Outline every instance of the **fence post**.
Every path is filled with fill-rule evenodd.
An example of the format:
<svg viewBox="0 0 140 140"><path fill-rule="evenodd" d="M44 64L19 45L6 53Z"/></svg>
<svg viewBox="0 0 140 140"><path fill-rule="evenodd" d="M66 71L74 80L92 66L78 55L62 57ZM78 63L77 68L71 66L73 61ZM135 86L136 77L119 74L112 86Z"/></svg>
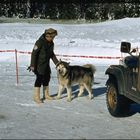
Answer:
<svg viewBox="0 0 140 140"><path fill-rule="evenodd" d="M15 48L15 53L16 65L16 78L17 86L19 82L18 75L18 61L17 54L17 50Z"/></svg>

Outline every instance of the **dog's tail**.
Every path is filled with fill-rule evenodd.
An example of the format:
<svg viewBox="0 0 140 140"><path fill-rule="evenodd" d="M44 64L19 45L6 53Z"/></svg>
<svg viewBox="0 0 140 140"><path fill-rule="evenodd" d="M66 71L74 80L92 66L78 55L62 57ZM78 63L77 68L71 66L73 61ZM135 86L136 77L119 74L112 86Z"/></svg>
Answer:
<svg viewBox="0 0 140 140"><path fill-rule="evenodd" d="M90 68L92 69L93 75L96 71L96 67L94 65L90 64L87 64L83 65L83 67Z"/></svg>

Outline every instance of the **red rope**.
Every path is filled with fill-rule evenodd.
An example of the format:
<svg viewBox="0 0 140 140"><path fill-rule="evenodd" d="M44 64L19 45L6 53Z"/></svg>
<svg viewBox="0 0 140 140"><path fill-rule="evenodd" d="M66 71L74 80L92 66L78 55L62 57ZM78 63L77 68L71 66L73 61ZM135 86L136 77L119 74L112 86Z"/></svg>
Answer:
<svg viewBox="0 0 140 140"><path fill-rule="evenodd" d="M56 56L67 57L75 57L86 58L90 58L103 59L119 59L122 57L115 56L117 57L113 56L114 57L108 56L91 56L77 55L62 55L56 54ZM17 53L26 54L31 54L31 52L23 51L18 51L17 49ZM0 50L0 52L15 52L15 50Z"/></svg>

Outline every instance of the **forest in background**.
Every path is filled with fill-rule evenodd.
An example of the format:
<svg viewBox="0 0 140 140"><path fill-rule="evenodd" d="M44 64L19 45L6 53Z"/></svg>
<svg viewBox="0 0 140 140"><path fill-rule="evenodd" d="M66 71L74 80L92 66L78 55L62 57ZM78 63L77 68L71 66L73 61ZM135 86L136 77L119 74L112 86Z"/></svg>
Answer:
<svg viewBox="0 0 140 140"><path fill-rule="evenodd" d="M55 1L51 0L39 0L41 1L33 0L17 0L11 1L7 0L3 0L0 4L0 17L13 18L30 18L51 19L71 19L82 20L80 19L89 20L108 20L119 19L127 17L140 17L140 3L137 1L135 2L131 0L127 0L124 2L119 1L115 2L115 0L110 2L94 0L59 0Z"/></svg>

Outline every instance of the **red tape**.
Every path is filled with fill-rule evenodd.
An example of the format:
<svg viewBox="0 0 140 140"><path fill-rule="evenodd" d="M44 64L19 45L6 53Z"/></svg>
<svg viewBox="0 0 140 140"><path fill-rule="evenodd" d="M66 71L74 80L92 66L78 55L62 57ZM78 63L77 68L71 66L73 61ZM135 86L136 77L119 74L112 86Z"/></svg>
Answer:
<svg viewBox="0 0 140 140"><path fill-rule="evenodd" d="M15 50L0 50L0 52L15 52Z"/></svg>
<svg viewBox="0 0 140 140"><path fill-rule="evenodd" d="M56 54L57 56L66 57L75 57L86 58L90 58L103 59L120 59L122 57L117 57L103 56L86 56L80 55L82 56L74 55L62 55Z"/></svg>
<svg viewBox="0 0 140 140"><path fill-rule="evenodd" d="M17 51L18 53L27 54L31 54L31 52L27 52L21 51Z"/></svg>
<svg viewBox="0 0 140 140"><path fill-rule="evenodd" d="M77 55L62 55L56 54L56 56L67 57L76 57L85 58L89 58L102 59L119 59L122 57L118 57L104 56L91 56ZM0 50L0 52L15 52L23 54L31 54L31 52L20 51L16 50Z"/></svg>

